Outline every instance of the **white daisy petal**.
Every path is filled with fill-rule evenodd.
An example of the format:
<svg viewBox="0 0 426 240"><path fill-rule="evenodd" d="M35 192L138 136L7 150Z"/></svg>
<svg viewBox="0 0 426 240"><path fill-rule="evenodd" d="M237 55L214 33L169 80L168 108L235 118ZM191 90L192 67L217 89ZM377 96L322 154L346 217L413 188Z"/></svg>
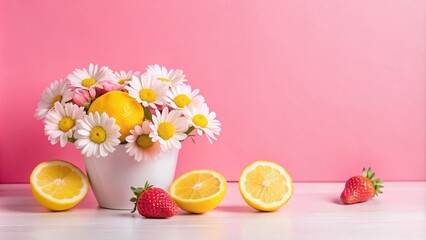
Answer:
<svg viewBox="0 0 426 240"><path fill-rule="evenodd" d="M97 158L99 158L100 157L99 144L97 144L91 143L91 149L88 150L91 151L91 155Z"/></svg>
<svg viewBox="0 0 426 240"><path fill-rule="evenodd" d="M201 136L203 135L203 131L202 130L198 128L197 131L198 135Z"/></svg>
<svg viewBox="0 0 426 240"><path fill-rule="evenodd" d="M139 77L140 76L140 72L134 71L136 72L130 71L127 72L122 70L117 72L114 72L111 82L115 85L119 87L118 88L113 90L120 90L124 89L124 87L129 85L129 83L132 79L135 75L135 77ZM110 87L109 85L103 85L104 89Z"/></svg>
<svg viewBox="0 0 426 240"><path fill-rule="evenodd" d="M39 119L43 119L49 112L53 108L55 103L58 102L64 104L72 99L73 95L72 91L67 80L59 79L61 80L51 83L49 87L45 89L41 95L35 115L35 117Z"/></svg>
<svg viewBox="0 0 426 240"><path fill-rule="evenodd" d="M221 130L221 124L218 120L214 119L216 117L216 113L210 112L208 106L204 103L199 106L190 106L186 107L182 112L190 125L196 129L198 135L206 135L210 143L212 143L212 139L216 140L215 135L219 135Z"/></svg>
<svg viewBox="0 0 426 240"><path fill-rule="evenodd" d="M160 106L164 104L163 100L167 93L168 85L163 83L159 81L154 81L146 77L146 75L142 75L139 77L133 76L131 81L130 81L128 86L125 87L126 90L128 90L130 96L134 98L145 107L150 107L157 110L157 106Z"/></svg>
<svg viewBox="0 0 426 240"><path fill-rule="evenodd" d="M185 107L194 105L198 106L204 103L204 97L200 95L198 95L200 90L196 89L192 91L190 86L188 85L183 84L171 88L168 92L166 98L165 96L165 100L168 105L169 106L174 109L182 109Z"/></svg>
<svg viewBox="0 0 426 240"><path fill-rule="evenodd" d="M103 89L103 82L109 80L113 80L114 76L113 72L107 67L103 66L98 70L98 66L91 63L89 65L89 69L77 69L72 73L67 76L71 86L77 88L81 88L89 90L93 88L98 88Z"/></svg>
<svg viewBox="0 0 426 240"><path fill-rule="evenodd" d="M101 115L97 112L93 113L90 113L77 123L77 130L75 135L76 141L75 143L77 148L82 148L82 153L88 157L92 156L99 157L104 157L115 150L114 147L120 144L119 136L122 136L119 132L119 127L115 123L115 119L111 118L105 113Z"/></svg>
<svg viewBox="0 0 426 240"><path fill-rule="evenodd" d="M147 67L147 71L146 73L148 78L153 80L158 81L165 83L170 87L173 87L181 85L185 82L187 81L184 74L182 70L178 69L179 70L173 70L173 69L169 71L164 67L160 67L160 66L156 64L157 65L151 65Z"/></svg>
<svg viewBox="0 0 426 240"><path fill-rule="evenodd" d="M187 136L184 132L188 130L188 124L181 123L187 121L177 113L177 110L173 110L169 112L169 108L165 107L162 112L156 111L156 115L152 117L157 120L150 124L150 127L152 131L149 136L155 141L159 141L162 151L168 151L175 148L181 149L181 145L180 141L185 139Z"/></svg>
<svg viewBox="0 0 426 240"><path fill-rule="evenodd" d="M102 144L104 145L99 145L100 153L102 157L106 157L107 156L109 151L108 151L106 147L108 144Z"/></svg>
<svg viewBox="0 0 426 240"><path fill-rule="evenodd" d="M68 138L73 136L73 135L76 130L76 125L78 121L82 119L85 114L84 108L71 103L67 103L63 105L59 102L55 102L54 107L47 115L44 120L45 126L45 133L53 145L59 142L62 147L66 145Z"/></svg>
<svg viewBox="0 0 426 240"><path fill-rule="evenodd" d="M134 156L136 161L148 161L157 160L158 156L161 151L160 143L158 141L154 141L151 136L152 130L149 126L151 122L147 121L143 121L142 126L137 126L130 132L133 134L125 139L129 142L126 145L126 152L128 152L130 156ZM142 139L138 142L139 137Z"/></svg>

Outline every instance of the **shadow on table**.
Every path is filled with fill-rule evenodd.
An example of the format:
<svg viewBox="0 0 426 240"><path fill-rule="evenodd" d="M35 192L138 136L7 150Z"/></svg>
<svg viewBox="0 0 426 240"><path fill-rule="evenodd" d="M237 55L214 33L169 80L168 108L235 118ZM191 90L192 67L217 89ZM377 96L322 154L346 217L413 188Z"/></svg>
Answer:
<svg viewBox="0 0 426 240"><path fill-rule="evenodd" d="M52 212L44 207L38 203L32 194L30 189L19 189L17 190L2 190L0 193L0 210L3 210L17 212L22 212L41 213ZM91 194L87 194L85 198L80 203L76 205L76 208L96 208L96 203L94 198Z"/></svg>
<svg viewBox="0 0 426 240"><path fill-rule="evenodd" d="M339 198L332 198L327 200L331 201L329 202L339 205L346 205L344 204L343 204Z"/></svg>
<svg viewBox="0 0 426 240"><path fill-rule="evenodd" d="M248 206L219 206L215 208L214 211L230 212L235 213L253 213L260 212Z"/></svg>
<svg viewBox="0 0 426 240"><path fill-rule="evenodd" d="M36 202L36 200L32 197L34 196L24 196L18 197L2 196L2 200L3 204L1 204L0 209L8 211L21 212L42 213L51 212ZM10 197L10 200L6 199ZM3 201L6 200L6 202Z"/></svg>

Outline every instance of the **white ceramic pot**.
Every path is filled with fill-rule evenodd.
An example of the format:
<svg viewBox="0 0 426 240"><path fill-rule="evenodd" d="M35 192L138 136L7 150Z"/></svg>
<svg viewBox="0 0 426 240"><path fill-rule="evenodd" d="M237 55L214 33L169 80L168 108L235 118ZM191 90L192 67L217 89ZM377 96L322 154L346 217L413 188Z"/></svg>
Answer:
<svg viewBox="0 0 426 240"><path fill-rule="evenodd" d="M174 178L174 177L179 150L178 149L167 152L161 152L157 161L145 162L137 162L134 158L129 156L126 152L125 145L119 144L114 152L103 158L85 157L85 165L90 184L99 206L103 208L116 209L133 209L134 204L129 201L133 194L130 187L143 187L146 181L155 186L166 190L167 191Z"/></svg>

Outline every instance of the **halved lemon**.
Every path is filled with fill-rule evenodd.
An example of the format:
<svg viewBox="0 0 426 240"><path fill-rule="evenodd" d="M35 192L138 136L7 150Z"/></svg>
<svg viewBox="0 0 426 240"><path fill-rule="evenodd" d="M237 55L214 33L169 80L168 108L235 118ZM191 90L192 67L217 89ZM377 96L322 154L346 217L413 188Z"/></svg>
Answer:
<svg viewBox="0 0 426 240"><path fill-rule="evenodd" d="M221 202L225 195L227 185L227 181L220 173L210 170L195 170L184 174L176 179L169 188L170 195L180 208L191 213L204 213L213 209Z"/></svg>
<svg viewBox="0 0 426 240"><path fill-rule="evenodd" d="M239 189L243 198L247 203L247 204L256 209L262 211L274 211L286 204L291 197L294 189L291 177L283 167L276 163L268 161L256 161L245 168L242 172L239 181Z"/></svg>
<svg viewBox="0 0 426 240"><path fill-rule="evenodd" d="M80 169L68 162L60 160L52 160L38 164L33 170L30 177L30 182L33 195L40 204L53 211L60 211L67 210L73 207L83 199L87 193L89 184L85 174Z"/></svg>

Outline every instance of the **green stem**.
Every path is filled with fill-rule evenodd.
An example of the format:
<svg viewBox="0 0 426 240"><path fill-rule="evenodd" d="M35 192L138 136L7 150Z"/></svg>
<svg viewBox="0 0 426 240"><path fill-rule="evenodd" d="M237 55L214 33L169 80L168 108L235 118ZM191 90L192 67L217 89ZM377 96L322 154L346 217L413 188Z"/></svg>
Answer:
<svg viewBox="0 0 426 240"><path fill-rule="evenodd" d="M150 109L148 108L150 107L143 107L144 111L145 119L151 121L152 121L152 113Z"/></svg>
<svg viewBox="0 0 426 240"><path fill-rule="evenodd" d="M186 135L190 135L190 133L196 128L192 126L191 125L185 133Z"/></svg>

